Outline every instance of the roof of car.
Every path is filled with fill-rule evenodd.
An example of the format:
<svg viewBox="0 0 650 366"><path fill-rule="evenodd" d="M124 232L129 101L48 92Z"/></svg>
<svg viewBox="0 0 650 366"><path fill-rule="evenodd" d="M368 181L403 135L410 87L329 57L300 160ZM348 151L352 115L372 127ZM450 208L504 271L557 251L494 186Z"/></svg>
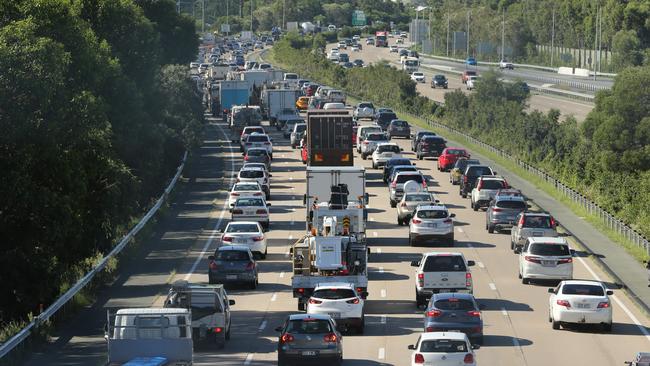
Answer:
<svg viewBox="0 0 650 366"><path fill-rule="evenodd" d="M329 320L330 318L331 317L327 314L314 314L298 313L300 314L295 314L289 315L289 320L299 320L310 319Z"/></svg>
<svg viewBox="0 0 650 366"><path fill-rule="evenodd" d="M565 280L561 281L560 285L564 284L579 285L599 285L603 287L606 287L602 282L594 280Z"/></svg>
<svg viewBox="0 0 650 366"><path fill-rule="evenodd" d="M547 217L552 216L548 213L544 212L536 212L529 211L522 213L527 216L545 216Z"/></svg>
<svg viewBox="0 0 650 366"><path fill-rule="evenodd" d="M567 240L563 237L528 237L527 240L528 240L530 244L568 244Z"/></svg>
<svg viewBox="0 0 650 366"><path fill-rule="evenodd" d="M245 251L249 252L250 250L248 246L242 245L222 245L221 247L217 248L217 251Z"/></svg>
<svg viewBox="0 0 650 366"><path fill-rule="evenodd" d="M433 256L460 256L464 258L464 256L462 253L458 252L427 252L422 255L426 257Z"/></svg>
<svg viewBox="0 0 650 366"><path fill-rule="evenodd" d="M244 224L249 225L257 225L260 223L256 221L230 221L227 225L227 226L234 225Z"/></svg>
<svg viewBox="0 0 650 366"><path fill-rule="evenodd" d="M431 210L446 211L448 210L445 205L439 204L437 205L421 205L417 207L417 210Z"/></svg>
<svg viewBox="0 0 650 366"><path fill-rule="evenodd" d="M242 171L265 171L265 169L261 167L257 166L249 166L247 167L243 167L240 169L240 173ZM252 147L251 149L248 150L252 150Z"/></svg>
<svg viewBox="0 0 650 366"><path fill-rule="evenodd" d="M321 288L325 288L346 289L354 289L354 285L350 283L340 282L336 282L332 283L327 283L317 284L314 290L315 291Z"/></svg>
<svg viewBox="0 0 650 366"><path fill-rule="evenodd" d="M420 338L421 341L428 340L441 339L445 339L460 340L467 341L467 337L465 333L459 332L447 331L449 332L431 332L421 333Z"/></svg>
<svg viewBox="0 0 650 366"><path fill-rule="evenodd" d="M521 195L497 195L494 197L495 201L525 201L525 198Z"/></svg>
<svg viewBox="0 0 650 366"><path fill-rule="evenodd" d="M505 181L505 178L501 177L502 176L486 175L483 175L479 176L479 179L484 180L494 180Z"/></svg>
<svg viewBox="0 0 650 366"><path fill-rule="evenodd" d="M376 146L380 147L378 146L395 146L399 147L400 146L396 143L388 142L382 142L384 143L380 143Z"/></svg>
<svg viewBox="0 0 650 366"><path fill-rule="evenodd" d="M437 300L442 300L454 298L460 299L475 300L474 296L472 294L466 293L465 293L464 293L442 292L444 293L438 293L433 295L433 298Z"/></svg>
<svg viewBox="0 0 650 366"><path fill-rule="evenodd" d="M247 152L259 150L264 151L266 152L267 150L266 148L260 147L250 147L252 148L248 148Z"/></svg>
<svg viewBox="0 0 650 366"><path fill-rule="evenodd" d="M401 172L398 172L397 175L422 175L422 173L418 171L405 171Z"/></svg>

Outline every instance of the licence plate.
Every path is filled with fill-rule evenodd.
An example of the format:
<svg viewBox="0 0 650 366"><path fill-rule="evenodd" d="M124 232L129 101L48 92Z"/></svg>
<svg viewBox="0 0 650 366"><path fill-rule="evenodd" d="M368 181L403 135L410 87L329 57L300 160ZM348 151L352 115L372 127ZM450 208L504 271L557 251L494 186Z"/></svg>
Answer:
<svg viewBox="0 0 650 366"><path fill-rule="evenodd" d="M543 266L546 266L551 267L556 265L555 261L551 261L543 260L541 261Z"/></svg>
<svg viewBox="0 0 650 366"><path fill-rule="evenodd" d="M578 303L576 307L579 308L583 309L590 308L590 304L586 303Z"/></svg>
<svg viewBox="0 0 650 366"><path fill-rule="evenodd" d="M543 236L543 232L539 231L533 231L532 234L534 236Z"/></svg>
<svg viewBox="0 0 650 366"><path fill-rule="evenodd" d="M226 279L229 280L235 280L237 279L237 275L226 275Z"/></svg>
<svg viewBox="0 0 650 366"><path fill-rule="evenodd" d="M435 223L430 223L429 222L428 227L435 228L437 227L437 224Z"/></svg>
<svg viewBox="0 0 650 366"><path fill-rule="evenodd" d="M233 242L235 244L242 244L247 242L247 240L245 239L234 239Z"/></svg>
<svg viewBox="0 0 650 366"><path fill-rule="evenodd" d="M253 215L255 214L255 210L246 210L245 213L246 211L246 215Z"/></svg>
<svg viewBox="0 0 650 366"><path fill-rule="evenodd" d="M316 356L317 354L317 352L315 351L302 351L302 353L300 353L304 356Z"/></svg>
<svg viewBox="0 0 650 366"><path fill-rule="evenodd" d="M334 319L338 319L340 317L340 313L330 313L327 315L331 315L329 316Z"/></svg>

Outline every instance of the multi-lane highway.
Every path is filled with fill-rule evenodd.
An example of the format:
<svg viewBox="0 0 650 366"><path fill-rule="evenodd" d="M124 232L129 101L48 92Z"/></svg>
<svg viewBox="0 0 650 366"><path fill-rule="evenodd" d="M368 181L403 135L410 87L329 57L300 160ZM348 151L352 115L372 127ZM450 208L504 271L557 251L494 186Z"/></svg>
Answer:
<svg viewBox="0 0 650 366"><path fill-rule="evenodd" d="M443 66L440 70L434 70L429 68L421 67L420 71L424 72L426 76L426 82L423 84L418 84L417 89L421 94L439 102L444 102L444 94L450 90L459 89L466 93L470 93L461 82L458 74L445 71L446 68L452 68L462 70L462 66L456 63L445 61L425 58L421 57L421 61L424 66L433 67ZM558 109L564 117L572 115L579 121L583 121L587 115L593 108L593 104L588 103L557 96L533 93L530 98L529 103L529 110L538 110L545 113L552 109ZM350 61L359 58L367 64L377 62L381 60L386 60L396 67L401 68L398 53L391 53L388 48L380 48L365 44L360 52L354 52L349 49L341 52L347 52L350 56ZM449 89L431 89L430 84L430 78L436 74L445 74L449 80ZM540 81L525 79L524 80L535 85L541 85ZM479 72L487 71L490 67L479 66ZM513 70L518 73L528 73L530 70ZM327 50L334 48L336 44L328 44ZM513 71L504 71L504 76L513 73ZM393 45L395 40L391 38L389 44ZM399 46L407 47L408 44Z"/></svg>
<svg viewBox="0 0 650 366"><path fill-rule="evenodd" d="M457 187L448 183L448 174L436 171L434 160L416 161L419 168L433 180L430 189L455 213L456 249L478 264L473 269L476 299L484 305L485 345L477 352L479 365L616 365L650 346L645 317L637 312L627 299L619 294L614 302L614 328L611 334L592 329L552 330L548 319L548 284L523 285L517 277L516 258L509 249L508 234L488 234L484 227L484 213L471 211L468 200L460 198ZM107 289L98 302L78 316L62 332L58 341L30 360L27 365L96 365L105 361L102 329L105 306L145 306L160 305L168 283L183 278L198 282L207 282L207 255L220 245L215 228L224 226L230 215L223 205L227 190L243 161L238 150L226 137L227 130L220 121L212 121L202 148L197 151L168 219L161 225L160 230L115 283ZM260 261L260 285L256 290L232 289L229 294L237 302L233 309L232 338L223 351L196 349L195 359L196 365L268 365L276 362L276 334L274 330L287 315L297 311L290 287L291 267L288 256L289 244L305 232L302 195L305 191L305 170L298 153L273 128L274 149L271 222L268 258ZM361 160L357 154L355 164L366 167L369 179L368 190L371 196L368 227L371 267L365 334L343 336L345 365L407 365L410 352L406 347L415 341L422 328L422 310L415 308L412 260L417 259L421 253L439 248L408 247L408 227L397 226L395 209L389 207L386 185L381 181L380 171L371 169L370 162ZM575 268L575 277L608 279L594 264L579 253ZM415 160L407 140L397 140L407 156Z"/></svg>

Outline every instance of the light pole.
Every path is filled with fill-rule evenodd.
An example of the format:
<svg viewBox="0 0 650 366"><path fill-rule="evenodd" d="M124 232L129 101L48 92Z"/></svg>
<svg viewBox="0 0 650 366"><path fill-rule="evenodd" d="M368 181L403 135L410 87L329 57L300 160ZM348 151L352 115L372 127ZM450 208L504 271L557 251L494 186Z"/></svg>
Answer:
<svg viewBox="0 0 650 366"><path fill-rule="evenodd" d="M505 8L504 6L503 12L502 29L501 56L501 60L505 60L504 55L505 35Z"/></svg>
<svg viewBox="0 0 650 366"><path fill-rule="evenodd" d="M447 31L446 44L446 56L449 57L449 44L450 26L450 14L448 13Z"/></svg>
<svg viewBox="0 0 650 366"><path fill-rule="evenodd" d="M251 36L252 38L253 26L253 4L254 6L253 0L250 1L251 13L251 24L250 26Z"/></svg>
<svg viewBox="0 0 650 366"><path fill-rule="evenodd" d="M554 61L554 57L555 51L554 47L555 33L555 7L553 7L552 20L552 29L551 48L551 65L549 66L553 67Z"/></svg>
<svg viewBox="0 0 650 366"><path fill-rule="evenodd" d="M470 49L469 45L470 41L470 12L468 9L467 16L467 41L466 45L467 49L467 54L466 58L469 58L470 54L469 55Z"/></svg>
<svg viewBox="0 0 650 366"><path fill-rule="evenodd" d="M416 33L415 40L415 45L417 46L419 39L418 37L420 36L419 28L419 12L423 10L428 9L428 7L424 6L418 6L416 9L416 13L415 32Z"/></svg>

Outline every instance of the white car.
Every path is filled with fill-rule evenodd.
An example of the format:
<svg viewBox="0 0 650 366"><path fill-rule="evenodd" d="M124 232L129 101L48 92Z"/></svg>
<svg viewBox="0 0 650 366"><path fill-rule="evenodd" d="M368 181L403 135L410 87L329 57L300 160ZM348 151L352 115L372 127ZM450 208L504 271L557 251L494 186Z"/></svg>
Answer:
<svg viewBox="0 0 650 366"><path fill-rule="evenodd" d="M337 325L345 329L355 329L358 334L363 333L365 324L363 311L364 303L363 297L368 293L359 294L355 289L354 285L349 283L329 283L317 285L307 304L307 314L328 314L336 321Z"/></svg>
<svg viewBox="0 0 650 366"><path fill-rule="evenodd" d="M389 142L388 138L386 134L382 132L373 132L366 134L360 148L361 156L364 161L368 156L372 154L376 148L379 143L385 143Z"/></svg>
<svg viewBox="0 0 650 366"><path fill-rule="evenodd" d="M351 46L351 50L354 52L359 52L360 50L360 49L359 45L356 44Z"/></svg>
<svg viewBox="0 0 650 366"><path fill-rule="evenodd" d="M338 62L339 57L339 53L338 50L331 50L327 57L330 61Z"/></svg>
<svg viewBox="0 0 650 366"><path fill-rule="evenodd" d="M252 253L257 254L263 259L265 259L267 254L267 240L262 227L259 222L251 221L239 221L228 223L221 236L222 245L243 245L248 247Z"/></svg>
<svg viewBox="0 0 650 366"><path fill-rule="evenodd" d="M264 229L264 230L268 230L270 223L269 216L270 218L269 209L270 203L267 203L263 197L256 197L252 198L238 198L230 211L231 213L231 221L250 221L259 222Z"/></svg>
<svg viewBox="0 0 650 366"><path fill-rule="evenodd" d="M372 102L361 102L356 105L353 111L353 119L357 121L363 118L367 118L373 120L375 113L375 108ZM364 126L360 127L361 128Z"/></svg>
<svg viewBox="0 0 650 366"><path fill-rule="evenodd" d="M514 68L514 64L505 60L501 60L499 63L499 67L501 70L506 69L513 70Z"/></svg>
<svg viewBox="0 0 650 366"><path fill-rule="evenodd" d="M429 332L427 333L421 333L415 345L409 345L408 349L413 350L410 362L411 366L429 365L444 366L455 366L459 365L476 366L476 357L474 350L480 346L471 344L465 333L457 332Z"/></svg>
<svg viewBox="0 0 650 366"><path fill-rule="evenodd" d="M384 166L389 159L394 158L402 158L402 149L395 143L379 143L375 149L372 154L372 168L377 169Z"/></svg>
<svg viewBox="0 0 650 366"><path fill-rule="evenodd" d="M247 139L250 134L255 133L266 134L264 128L261 126L247 126L243 128L243 129L240 136L240 151L244 152L244 147Z"/></svg>
<svg viewBox="0 0 650 366"><path fill-rule="evenodd" d="M344 103L336 102L331 102L329 103L325 103L322 109L325 110L326 110L337 109L335 110L345 109L345 105Z"/></svg>
<svg viewBox="0 0 650 366"><path fill-rule="evenodd" d="M356 144L357 152L361 154L361 145L366 135L372 132L382 132L382 128L378 125L376 124L372 124L370 125L362 125L358 127L357 131L356 140Z"/></svg>
<svg viewBox="0 0 650 366"><path fill-rule="evenodd" d="M347 49L347 46L346 42L342 41L338 43L338 48L341 49Z"/></svg>
<svg viewBox="0 0 650 366"><path fill-rule="evenodd" d="M273 149L272 138L266 134L262 134L255 132L248 136L244 144L244 153L248 151L251 148L264 148L272 159L273 157Z"/></svg>
<svg viewBox="0 0 650 366"><path fill-rule="evenodd" d="M608 295L613 295L613 291L609 290L600 282L596 281L574 280L561 281L557 288L551 288L548 290L550 294L549 303L549 320L552 324L553 329L560 329L561 326L572 323L589 324L600 324L605 331L611 331L612 327L612 305Z"/></svg>
<svg viewBox="0 0 650 366"><path fill-rule="evenodd" d="M466 88L467 90L471 90L475 88L475 85L478 79L478 76L472 75L473 76L469 76L468 80L466 82Z"/></svg>
<svg viewBox="0 0 650 366"><path fill-rule="evenodd" d="M431 205L429 206L418 206L415 211L409 223L409 244L412 246L424 242L435 240L445 240L449 246L454 246L454 224L453 219L456 214L449 213L447 208L443 205Z"/></svg>
<svg viewBox="0 0 650 366"><path fill-rule="evenodd" d="M398 53L398 47L396 46L390 46L389 48L389 52L394 53Z"/></svg>
<svg viewBox="0 0 650 366"><path fill-rule="evenodd" d="M267 165L263 163L256 163L250 162L252 163L244 163L241 169L242 170L248 169L251 168L260 168L267 172L267 176L268 174Z"/></svg>
<svg viewBox="0 0 650 366"><path fill-rule="evenodd" d="M425 81L425 77L424 73L420 72L413 72L411 75L411 80L412 80L419 83L424 83Z"/></svg>
<svg viewBox="0 0 650 366"><path fill-rule="evenodd" d="M352 39L355 41L359 41L360 40L360 36L358 35L353 35Z"/></svg>
<svg viewBox="0 0 650 366"><path fill-rule="evenodd" d="M271 176L266 169L258 167L241 168L237 177L237 182L255 182L259 184L263 191L266 195L266 199L270 199L270 178Z"/></svg>
<svg viewBox="0 0 650 366"><path fill-rule="evenodd" d="M229 207L233 207L235 202L238 198L251 197L260 197L264 196L264 192L258 182L239 182L234 184L229 194L228 199Z"/></svg>
<svg viewBox="0 0 650 366"><path fill-rule="evenodd" d="M573 278L573 263L572 252L565 238L561 237L528 237L519 255L519 277L523 284L527 284L532 280L568 280Z"/></svg>

